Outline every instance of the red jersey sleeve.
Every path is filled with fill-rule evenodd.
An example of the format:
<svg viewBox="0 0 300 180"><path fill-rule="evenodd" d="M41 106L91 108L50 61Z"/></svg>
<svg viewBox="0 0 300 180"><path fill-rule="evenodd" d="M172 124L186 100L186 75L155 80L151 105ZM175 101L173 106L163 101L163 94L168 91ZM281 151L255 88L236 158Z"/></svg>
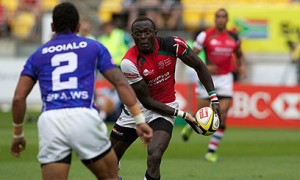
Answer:
<svg viewBox="0 0 300 180"><path fill-rule="evenodd" d="M189 53L190 48L184 40L179 37L174 37L175 44L174 45L176 48L176 57L179 57L180 58L184 56Z"/></svg>

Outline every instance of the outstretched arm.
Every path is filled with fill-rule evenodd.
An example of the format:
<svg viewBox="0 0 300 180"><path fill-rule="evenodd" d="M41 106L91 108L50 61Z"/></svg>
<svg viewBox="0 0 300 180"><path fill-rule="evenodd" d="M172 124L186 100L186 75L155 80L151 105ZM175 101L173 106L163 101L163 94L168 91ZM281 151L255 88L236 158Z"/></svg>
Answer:
<svg viewBox="0 0 300 180"><path fill-rule="evenodd" d="M197 74L199 79L206 89L210 97L214 111L220 116L221 115L220 110L219 103L217 98L213 81L211 75L206 66L200 58L190 49L187 54L183 57L181 59L184 63L195 70Z"/></svg>

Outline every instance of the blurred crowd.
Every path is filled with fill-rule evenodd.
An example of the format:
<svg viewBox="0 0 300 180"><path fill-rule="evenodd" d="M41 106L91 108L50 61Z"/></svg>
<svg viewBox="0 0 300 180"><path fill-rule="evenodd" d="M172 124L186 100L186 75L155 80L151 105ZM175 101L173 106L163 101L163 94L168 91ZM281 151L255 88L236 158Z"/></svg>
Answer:
<svg viewBox="0 0 300 180"><path fill-rule="evenodd" d="M27 41L38 42L41 40L41 24L43 14L50 11L60 0L0 0L0 37L15 37L15 38ZM182 6L180 0L123 0L121 3L122 8L120 12L110 16L119 17L123 17L115 24L119 27L126 28L130 28L129 25L138 15L146 15L153 19L157 23L158 29L169 29L173 30L182 28ZM99 6L106 1L103 0L99 2ZM99 23L108 23L106 22L101 22L101 16Z"/></svg>
<svg viewBox="0 0 300 180"><path fill-rule="evenodd" d="M162 29L173 30L180 29L182 26L182 5L180 1L181 0L124 0L123 5L123 9L121 13L128 16L127 24L127 28L130 29L130 25L137 17L141 15L145 15L155 21L158 29Z"/></svg>
<svg viewBox="0 0 300 180"><path fill-rule="evenodd" d="M199 3L205 4L205 2L212 4L217 2L217 0L198 0L196 4L191 0L189 6L185 5L188 0L99 0L101 1L93 0L99 5L93 8L89 4L91 11L84 10L81 12L87 16L81 23L82 28L78 35L86 36L95 39L104 43L116 57L115 59L119 59L132 44L131 36L128 33L133 20L142 15L148 16L155 21L158 30L177 31L187 32L191 35L186 41L193 41L193 33L197 34L205 29L209 27L205 16L199 16L199 12L204 10L198 8ZM50 12L55 5L61 0L0 0L0 37L8 37L27 42L32 42L37 44L41 44L43 31L42 29L43 15ZM300 73L299 42L289 43L293 62L297 65L298 75L297 73L298 83L300 83ZM193 19L189 17L199 19L192 24L197 28L191 29L188 28L187 21ZM275 2L290 3L299 1L277 0L265 0L270 3ZM88 17L93 13L98 16L98 20L97 24L94 18ZM90 1L78 1L78 6L92 2ZM243 2L253 3L255 0L243 0ZM110 45L118 43L118 47ZM108 14L104 14L99 11L104 11ZM120 37L122 41L116 41ZM194 10L198 11L196 16ZM193 11L188 10L192 7ZM187 14L192 15L187 17Z"/></svg>
<svg viewBox="0 0 300 180"><path fill-rule="evenodd" d="M40 42L42 17L43 13L49 12L60 0L0 0L0 37L12 37L23 40L35 42Z"/></svg>

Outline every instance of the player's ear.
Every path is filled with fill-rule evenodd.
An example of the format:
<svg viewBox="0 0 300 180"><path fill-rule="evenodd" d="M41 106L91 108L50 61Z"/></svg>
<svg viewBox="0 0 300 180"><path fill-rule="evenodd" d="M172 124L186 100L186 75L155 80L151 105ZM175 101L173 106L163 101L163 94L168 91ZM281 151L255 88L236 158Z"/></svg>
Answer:
<svg viewBox="0 0 300 180"><path fill-rule="evenodd" d="M155 31L154 29L154 33L156 36L158 31L156 29Z"/></svg>
<svg viewBox="0 0 300 180"><path fill-rule="evenodd" d="M75 30L75 33L78 33L80 28L80 23L78 23Z"/></svg>
<svg viewBox="0 0 300 180"><path fill-rule="evenodd" d="M55 28L53 22L51 24L51 28L52 32L55 32Z"/></svg>

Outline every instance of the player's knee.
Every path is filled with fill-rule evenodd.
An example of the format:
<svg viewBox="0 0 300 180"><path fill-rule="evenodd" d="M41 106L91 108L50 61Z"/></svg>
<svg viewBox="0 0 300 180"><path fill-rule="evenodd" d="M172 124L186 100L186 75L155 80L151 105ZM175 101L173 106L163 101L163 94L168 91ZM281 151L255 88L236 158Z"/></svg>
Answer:
<svg viewBox="0 0 300 180"><path fill-rule="evenodd" d="M148 150L148 159L152 162L150 163L154 163L155 164L160 162L163 154L163 151L159 148L153 148L149 147Z"/></svg>

